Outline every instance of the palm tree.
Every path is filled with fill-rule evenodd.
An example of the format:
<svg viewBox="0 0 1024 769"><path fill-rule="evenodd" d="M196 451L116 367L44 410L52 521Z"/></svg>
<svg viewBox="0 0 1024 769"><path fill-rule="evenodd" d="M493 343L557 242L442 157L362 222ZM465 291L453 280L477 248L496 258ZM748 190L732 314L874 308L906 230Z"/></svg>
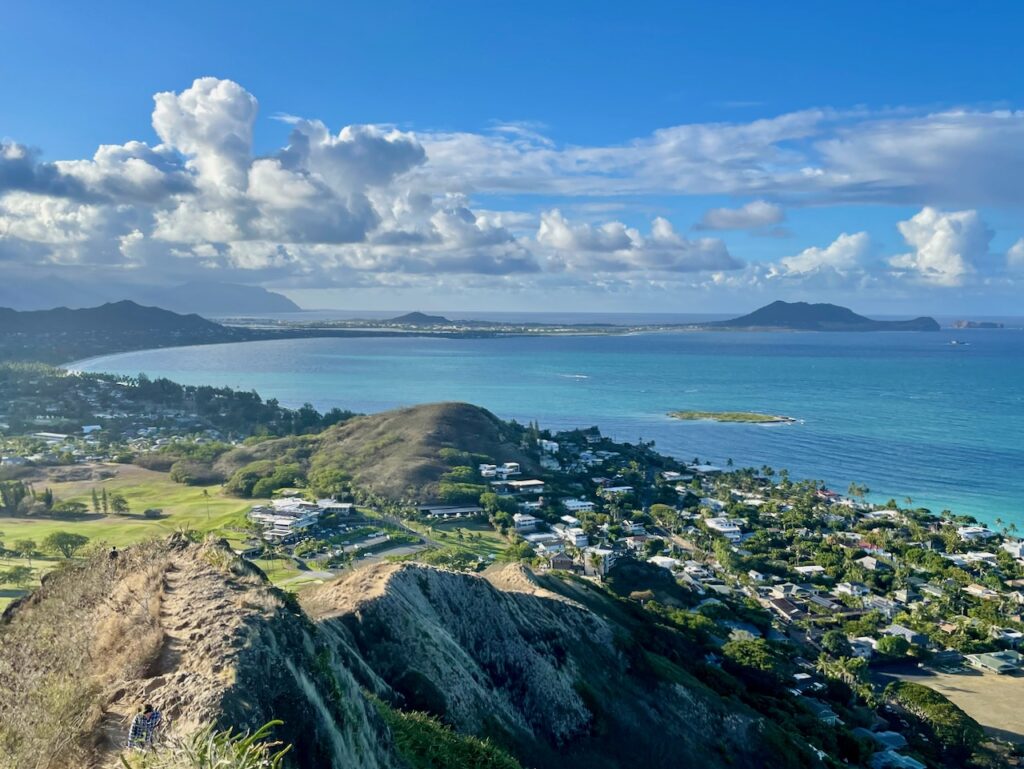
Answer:
<svg viewBox="0 0 1024 769"><path fill-rule="evenodd" d="M588 561L591 566L598 577L599 581L603 581L602 567L604 563L604 560L600 554L596 552L591 552L588 557Z"/></svg>

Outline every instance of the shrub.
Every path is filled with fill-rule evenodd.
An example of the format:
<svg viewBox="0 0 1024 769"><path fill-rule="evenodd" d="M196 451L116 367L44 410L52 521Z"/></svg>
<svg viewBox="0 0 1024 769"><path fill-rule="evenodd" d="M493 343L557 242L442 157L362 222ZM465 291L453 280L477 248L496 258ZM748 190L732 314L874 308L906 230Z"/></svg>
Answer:
<svg viewBox="0 0 1024 769"><path fill-rule="evenodd" d="M125 769L280 769L291 746L284 746L279 742L268 739L272 728L283 723L279 721L271 721L253 733L234 733L231 729L219 731L209 726L186 738L168 739L153 752L121 756L121 761Z"/></svg>
<svg viewBox="0 0 1024 769"><path fill-rule="evenodd" d="M521 769L521 765L513 758L486 740L458 734L449 727L424 713L406 713L395 710L378 699L373 702L392 733L397 750L410 769L463 769L468 766L477 769Z"/></svg>
<svg viewBox="0 0 1024 769"><path fill-rule="evenodd" d="M923 721L932 731L945 750L954 756L965 757L971 754L982 742L984 735L981 726L961 709L939 693L925 686L911 682L897 681L888 685L885 690L886 698L902 707Z"/></svg>

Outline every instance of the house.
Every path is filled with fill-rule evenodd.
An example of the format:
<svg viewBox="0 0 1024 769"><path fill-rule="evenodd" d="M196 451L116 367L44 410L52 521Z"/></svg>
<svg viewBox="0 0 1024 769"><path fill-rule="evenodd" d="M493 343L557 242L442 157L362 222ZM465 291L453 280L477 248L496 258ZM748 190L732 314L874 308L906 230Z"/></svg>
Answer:
<svg viewBox="0 0 1024 769"><path fill-rule="evenodd" d="M774 598L769 600L769 609L778 615L780 619L787 623L799 618L804 614L802 610L786 598Z"/></svg>
<svg viewBox="0 0 1024 769"><path fill-rule="evenodd" d="M804 576L812 576L825 574L825 568L819 565L806 565L804 566L798 566L794 568L794 571Z"/></svg>
<svg viewBox="0 0 1024 769"><path fill-rule="evenodd" d="M740 526L740 521L732 520L721 516L716 518L708 518L704 520L705 525L709 530L726 538L729 542L734 543L739 542L742 538L742 530Z"/></svg>
<svg viewBox="0 0 1024 769"><path fill-rule="evenodd" d="M987 653L964 655L967 663L979 669L997 673L1001 675L1015 672L1019 670L1024 662L1024 657L1018 651L999 651Z"/></svg>
<svg viewBox="0 0 1024 769"><path fill-rule="evenodd" d="M522 538L539 552L553 552L563 550L563 546L559 537L556 533L550 532L523 532Z"/></svg>
<svg viewBox="0 0 1024 769"><path fill-rule="evenodd" d="M964 593L983 600L998 600L999 596L998 592L979 584L973 583L964 588Z"/></svg>
<svg viewBox="0 0 1024 769"><path fill-rule="evenodd" d="M683 568L683 564L677 559L665 556L654 556L648 559L648 562L665 569L674 572Z"/></svg>
<svg viewBox="0 0 1024 769"><path fill-rule="evenodd" d="M822 722L828 725L837 725L843 722L837 715L827 704L819 700L811 698L802 699L802 701L806 708Z"/></svg>
<svg viewBox="0 0 1024 769"><path fill-rule="evenodd" d="M496 469L499 476L505 478L515 475L521 474L521 467L519 463L515 462L505 462Z"/></svg>
<svg viewBox="0 0 1024 769"><path fill-rule="evenodd" d="M770 590L773 596L780 598L788 598L797 595L802 592L802 588L794 583L790 582L786 582L772 586Z"/></svg>
<svg viewBox="0 0 1024 769"><path fill-rule="evenodd" d="M595 511L595 503L587 500L576 498L564 499L560 502L569 513L587 513Z"/></svg>
<svg viewBox="0 0 1024 769"><path fill-rule="evenodd" d="M421 514L434 519L442 519L472 517L483 515L484 511L482 507L474 505L426 505L419 508Z"/></svg>
<svg viewBox="0 0 1024 769"><path fill-rule="evenodd" d="M507 481L505 485L513 494L543 494L545 486L544 481L536 480L514 480L512 481Z"/></svg>
<svg viewBox="0 0 1024 769"><path fill-rule="evenodd" d="M882 750L897 750L906 747L908 743L905 737L898 732L892 731L878 731L874 732L861 726L852 730L856 736L867 739L873 742Z"/></svg>
<svg viewBox="0 0 1024 769"><path fill-rule="evenodd" d="M634 493L634 487L625 485L621 486L607 486L598 490L599 495L606 498L611 498L625 496Z"/></svg>
<svg viewBox="0 0 1024 769"><path fill-rule="evenodd" d="M761 582L765 581L766 577L764 574L758 571L752 569L747 572L747 576L754 582Z"/></svg>
<svg viewBox="0 0 1024 769"><path fill-rule="evenodd" d="M697 464L690 468L695 473L706 476L714 476L721 475L724 471L724 469L710 464Z"/></svg>
<svg viewBox="0 0 1024 769"><path fill-rule="evenodd" d="M921 593L931 598L941 598L945 595L942 587L931 583L925 583L919 587Z"/></svg>
<svg viewBox="0 0 1024 769"><path fill-rule="evenodd" d="M563 552L552 552L547 559L548 568L552 569L567 570L573 570L576 566L574 560Z"/></svg>
<svg viewBox="0 0 1024 769"><path fill-rule="evenodd" d="M595 547L591 547L584 550L584 573L590 575L598 575L605 576L615 563L617 559L616 553L611 549Z"/></svg>
<svg viewBox="0 0 1024 769"><path fill-rule="evenodd" d="M641 536L646 535L646 531L643 525L629 520L624 520L620 525L625 536Z"/></svg>
<svg viewBox="0 0 1024 769"><path fill-rule="evenodd" d="M589 545L589 538L584 529L579 527L567 526L560 524L556 524L553 528L565 543L578 548L583 548Z"/></svg>
<svg viewBox="0 0 1024 769"><path fill-rule="evenodd" d="M477 467L482 478L497 478L497 465L491 464L481 464Z"/></svg>
<svg viewBox="0 0 1024 769"><path fill-rule="evenodd" d="M997 536L997 533L983 526L961 526L957 528L957 533L964 541L983 541Z"/></svg>
<svg viewBox="0 0 1024 769"><path fill-rule="evenodd" d="M912 644L920 646L926 646L928 641L927 636L904 626L897 624L893 624L880 631L885 635L902 637Z"/></svg>
<svg viewBox="0 0 1024 769"><path fill-rule="evenodd" d="M344 502L340 502L332 498L328 499L321 499L315 504L324 512L345 515L353 513L355 508L353 503Z"/></svg>
<svg viewBox="0 0 1024 769"><path fill-rule="evenodd" d="M891 567L872 556L868 555L855 560L856 563L866 570L871 571L876 571L887 570Z"/></svg>
<svg viewBox="0 0 1024 769"><path fill-rule="evenodd" d="M911 588L900 588L893 591L893 598L900 603L907 604L913 603L919 599L919 595Z"/></svg>
<svg viewBox="0 0 1024 769"><path fill-rule="evenodd" d="M877 644L876 640L870 637L865 636L849 639L852 655L859 658L866 659L871 659L874 655Z"/></svg>
<svg viewBox="0 0 1024 769"><path fill-rule="evenodd" d="M808 602L827 612L833 612L838 611L843 608L841 605L818 593L814 592L808 596Z"/></svg>
<svg viewBox="0 0 1024 769"><path fill-rule="evenodd" d="M1024 633L1004 628L992 627L990 631L990 636L996 640L1015 647L1021 644L1024 639Z"/></svg>
<svg viewBox="0 0 1024 769"><path fill-rule="evenodd" d="M836 585L832 592L835 595L848 595L854 597L861 597L870 594L870 590L865 584L854 582L843 582Z"/></svg>
<svg viewBox="0 0 1024 769"><path fill-rule="evenodd" d="M1002 543L1001 548L1012 556L1017 559L1024 559L1024 540L1015 540Z"/></svg>
<svg viewBox="0 0 1024 769"><path fill-rule="evenodd" d="M541 521L532 515L521 513L517 513L513 515L513 521L515 532L520 533L534 531Z"/></svg>
<svg viewBox="0 0 1024 769"><path fill-rule="evenodd" d="M874 595L864 596L863 605L866 609L879 611L886 619L890 620L900 612L901 608L898 603L886 597Z"/></svg>
<svg viewBox="0 0 1024 769"><path fill-rule="evenodd" d="M559 450L559 443L545 439L538 439L537 443L541 451L550 454L556 454Z"/></svg>

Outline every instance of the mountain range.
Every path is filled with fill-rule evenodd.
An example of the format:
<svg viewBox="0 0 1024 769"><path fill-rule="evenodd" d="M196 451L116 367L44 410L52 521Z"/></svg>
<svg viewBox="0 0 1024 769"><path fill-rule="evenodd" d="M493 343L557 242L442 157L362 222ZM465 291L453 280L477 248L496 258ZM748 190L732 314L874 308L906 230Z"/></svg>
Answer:
<svg viewBox="0 0 1024 769"><path fill-rule="evenodd" d="M0 284L0 306L20 310L39 310L62 306L70 308L85 308L127 299L143 305L155 306L181 313L194 313L209 317L248 316L269 313L301 312L301 308L285 296L257 286L229 283L195 281L173 286L162 286L74 281L54 276L27 279L12 277Z"/></svg>

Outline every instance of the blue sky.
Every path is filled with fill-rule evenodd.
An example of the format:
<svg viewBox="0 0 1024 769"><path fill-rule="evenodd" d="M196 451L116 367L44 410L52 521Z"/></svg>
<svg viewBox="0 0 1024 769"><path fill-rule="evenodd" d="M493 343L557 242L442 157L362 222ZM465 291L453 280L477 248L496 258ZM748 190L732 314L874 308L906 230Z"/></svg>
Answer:
<svg viewBox="0 0 1024 769"><path fill-rule="evenodd" d="M873 312L1015 312L1024 275L1024 192L1019 181L1024 155L1024 71L1019 60L1020 3L453 3L96 3L15 2L6 3L0 45L0 269L23 281L51 275L108 285L214 279L258 284L288 292L306 306L530 309L732 311L775 298L838 299Z"/></svg>

